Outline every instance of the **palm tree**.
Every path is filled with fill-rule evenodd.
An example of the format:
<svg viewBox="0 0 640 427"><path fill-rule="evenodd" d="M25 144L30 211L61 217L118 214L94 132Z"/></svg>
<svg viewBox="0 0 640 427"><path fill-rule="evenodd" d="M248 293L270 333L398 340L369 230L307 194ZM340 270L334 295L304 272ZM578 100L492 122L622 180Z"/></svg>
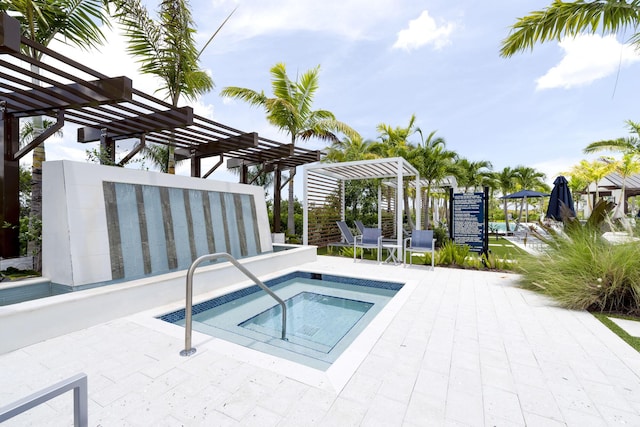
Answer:
<svg viewBox="0 0 640 427"><path fill-rule="evenodd" d="M591 143L583 150L585 154L589 154L606 150L623 153L633 153L640 156L640 123L633 122L632 120L627 120L626 122L630 132L635 134L638 136L624 137L611 140L602 140Z"/></svg>
<svg viewBox="0 0 640 427"><path fill-rule="evenodd" d="M112 0L115 9L113 14L124 27L129 40L127 49L129 53L139 58L140 72L158 77L162 83L158 90L165 93L173 107L177 107L181 97L192 101L214 88L214 82L205 70L200 69L199 62L202 53L235 11L227 17L201 50L196 49L194 37L196 31L188 0L161 0L157 21L151 18L147 10L139 0ZM161 168L171 174L175 174L175 161L174 146L170 143L166 165Z"/></svg>
<svg viewBox="0 0 640 427"><path fill-rule="evenodd" d="M576 205L575 208L576 214L579 210L579 202L582 194L587 186L588 186L589 182L582 174L575 174L570 172L565 174L569 176L568 185L573 197L573 199Z"/></svg>
<svg viewBox="0 0 640 427"><path fill-rule="evenodd" d="M374 144L372 150L378 154L381 158L402 157L408 160L413 156L409 153L416 148L415 146L408 141L409 137L416 133L421 133L421 131L416 125L416 117L413 113L406 127L398 126L394 128L387 124L382 123L377 126L380 142ZM409 204L409 197L408 186L403 183L403 202L408 224L411 229L416 228L410 213Z"/></svg>
<svg viewBox="0 0 640 427"><path fill-rule="evenodd" d="M323 161L331 163L375 159L376 155L372 150L374 142L370 140L363 140L359 134L352 137L347 136L340 140L333 142L329 148L327 154L323 160Z"/></svg>
<svg viewBox="0 0 640 427"><path fill-rule="evenodd" d="M429 216L432 188L447 176L455 174L457 170L454 163L458 156L455 151L447 150L444 138L435 136L436 131L432 131L421 144L409 153L409 160L414 167L419 171L421 178L427 181L424 215L424 229L430 228L430 214Z"/></svg>
<svg viewBox="0 0 640 427"><path fill-rule="evenodd" d="M306 141L312 138L333 142L339 141L335 133L339 132L353 138L358 136L357 132L344 123L337 120L332 112L325 110L312 110L314 95L318 88L318 82L319 66L311 69L302 74L296 81L291 81L286 72L286 65L279 63L271 67L273 98L266 97L263 91L259 92L251 89L238 87L226 87L220 92L221 96L238 99L246 102L253 106L263 107L267 115L267 119L271 124L288 133L292 146L299 140ZM289 183L288 222L287 226L289 235L295 234L294 209L294 183L295 167L290 169Z"/></svg>
<svg viewBox="0 0 640 427"><path fill-rule="evenodd" d="M555 40L560 40L565 37L574 37L584 32L596 33L599 29L602 34L615 34L630 29L633 33L630 40L637 48L640 44L640 34L637 30L640 23L640 1L603 0L564 2L565 1L554 0L551 5L540 11L535 11L517 20L507 38L503 40L500 52L501 56L509 57L516 53L527 49L532 50L535 44Z"/></svg>
<svg viewBox="0 0 640 427"><path fill-rule="evenodd" d="M519 185L520 189L528 189L545 192L549 191L549 187L543 180L547 178L545 174L530 167L521 166L517 166L514 171L517 184ZM521 221L523 208L526 204L525 217L525 222L528 222L528 205L526 197L524 197L521 203L518 221L519 223Z"/></svg>
<svg viewBox="0 0 640 427"><path fill-rule="evenodd" d="M143 148L143 158L149 161L163 173L168 173L169 158L170 152L170 146L167 145L149 144Z"/></svg>
<svg viewBox="0 0 640 427"><path fill-rule="evenodd" d="M10 0L0 3L0 12L11 12L20 23L22 35L47 47L55 38L82 48L94 48L102 44L104 36L100 28L100 23L108 23L101 0ZM46 158L44 141L33 150L32 171L32 190L30 216L30 221L40 224L42 215L42 164ZM44 129L42 117L38 116L32 119L32 138L40 135ZM25 54L37 60L41 59L43 52L22 44ZM39 67L32 65L31 69L36 74L40 73ZM37 269L40 264L40 254L34 261ZM41 80L34 76L33 83L39 85Z"/></svg>
<svg viewBox="0 0 640 427"><path fill-rule="evenodd" d="M626 181L628 177L640 172L640 163L637 158L637 154L633 152L625 152L620 160L610 157L602 157L601 160L607 163L611 163L613 166L613 172L617 173L622 178L621 193L621 201L618 203L614 212L614 218L619 216L620 207L626 205L626 199L625 195L626 187Z"/></svg>
<svg viewBox="0 0 640 427"><path fill-rule="evenodd" d="M467 192L470 188L475 191L483 187L483 184L486 183L487 179L491 174L492 164L488 161L470 161L464 157L457 160L456 164L458 171L458 182Z"/></svg>
<svg viewBox="0 0 640 427"><path fill-rule="evenodd" d="M516 171L510 167L506 167L501 171L495 173L495 177L498 185L498 187L503 196L505 196L513 192L516 182ZM510 228L509 221L507 205L507 199L503 199L503 206L505 218L506 228L506 233L510 232Z"/></svg>
<svg viewBox="0 0 640 427"><path fill-rule="evenodd" d="M599 182L610 173L614 170L614 165L600 160L589 162L586 160L581 160L579 164L573 167L572 174L583 177L588 183L595 182L595 200L599 200ZM592 208L591 198L588 196L588 206Z"/></svg>

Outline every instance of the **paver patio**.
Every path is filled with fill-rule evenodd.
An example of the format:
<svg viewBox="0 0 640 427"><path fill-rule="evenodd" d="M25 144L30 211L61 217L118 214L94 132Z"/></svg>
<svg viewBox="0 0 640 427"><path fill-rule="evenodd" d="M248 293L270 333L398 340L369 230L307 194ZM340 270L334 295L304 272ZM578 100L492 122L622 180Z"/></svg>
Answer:
<svg viewBox="0 0 640 427"><path fill-rule="evenodd" d="M199 343L196 355L187 358L177 355L184 344L179 334L167 333L146 313L126 317L0 355L0 407L79 372L86 372L89 382L89 424L93 426L188 426L241 425L282 426L320 425L407 426L443 425L458 426L577 426L640 425L640 355L588 313L561 309L542 297L514 286L516 275L441 268L431 271L421 267L408 268L320 256L317 262L301 266L301 270L330 269L337 274L372 276L384 280L419 279L419 283L341 391L310 385L217 349L213 340ZM7 426L72 424L72 392L6 422Z"/></svg>

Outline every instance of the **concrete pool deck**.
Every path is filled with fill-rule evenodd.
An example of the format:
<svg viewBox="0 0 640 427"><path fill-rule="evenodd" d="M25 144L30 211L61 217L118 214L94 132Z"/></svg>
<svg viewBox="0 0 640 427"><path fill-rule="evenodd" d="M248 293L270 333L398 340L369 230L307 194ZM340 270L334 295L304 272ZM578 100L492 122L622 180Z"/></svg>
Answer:
<svg viewBox="0 0 640 427"><path fill-rule="evenodd" d="M391 266L334 257L319 257L317 262L301 265L299 269L328 270L340 274L417 282L397 313L340 391L311 385L258 363L218 350L212 341L193 340L199 351L188 359L178 355L184 344L180 335L162 327L147 312L125 317L0 355L0 407L82 371L89 376L89 426L179 426L258 425L262 426L345 425L558 426L640 425L640 355L587 312L558 309L549 300L515 286L516 275L453 269ZM68 393L9 421L2 426L47 425L71 425L73 412L72 393Z"/></svg>

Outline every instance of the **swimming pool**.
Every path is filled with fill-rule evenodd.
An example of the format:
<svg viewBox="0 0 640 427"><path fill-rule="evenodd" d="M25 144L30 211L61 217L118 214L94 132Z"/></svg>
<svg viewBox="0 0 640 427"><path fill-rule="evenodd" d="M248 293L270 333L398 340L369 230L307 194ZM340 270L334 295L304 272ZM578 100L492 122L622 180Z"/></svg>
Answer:
<svg viewBox="0 0 640 427"><path fill-rule="evenodd" d="M197 304L193 305L193 329L227 341L324 371L330 367L404 285L400 283L297 271L265 282L267 286L286 302L287 310L287 340L280 339L281 329L281 307L256 285ZM162 320L184 326L184 308L158 317Z"/></svg>

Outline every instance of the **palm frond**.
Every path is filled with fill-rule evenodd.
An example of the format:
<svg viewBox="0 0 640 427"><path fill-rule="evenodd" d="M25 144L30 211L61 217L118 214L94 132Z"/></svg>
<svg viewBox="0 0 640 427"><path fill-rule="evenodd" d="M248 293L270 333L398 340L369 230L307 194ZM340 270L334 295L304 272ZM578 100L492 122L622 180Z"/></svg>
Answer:
<svg viewBox="0 0 640 427"><path fill-rule="evenodd" d="M606 150L623 152L630 151L634 151L635 148L638 142L637 138L620 138L613 140L605 140L593 142L583 149L583 153L588 154Z"/></svg>
<svg viewBox="0 0 640 427"><path fill-rule="evenodd" d="M535 43L542 43L554 40L560 41L563 37L574 37L584 32L595 33L600 30L602 34L613 34L628 28L635 30L640 18L640 0L634 0L629 2L617 0L606 0L565 2L560 0L554 0L550 6L540 11L535 11L524 17L518 19L507 38L503 40L500 55L504 57L509 57L520 51L533 49ZM632 39L637 44L637 33Z"/></svg>

